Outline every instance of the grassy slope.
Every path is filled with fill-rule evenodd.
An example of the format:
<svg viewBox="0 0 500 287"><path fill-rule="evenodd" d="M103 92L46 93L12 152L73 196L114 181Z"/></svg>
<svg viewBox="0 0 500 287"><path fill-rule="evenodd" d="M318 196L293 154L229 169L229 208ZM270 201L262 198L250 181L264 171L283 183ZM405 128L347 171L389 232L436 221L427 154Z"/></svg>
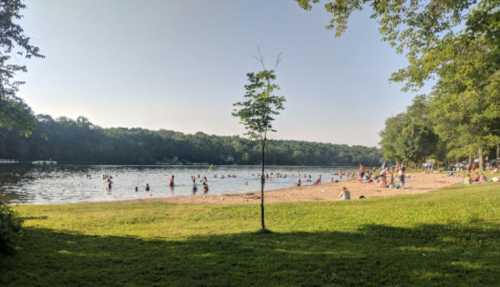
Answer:
<svg viewBox="0 0 500 287"><path fill-rule="evenodd" d="M142 203L132 202L43 206L19 206L15 209L26 219L24 233L19 243L20 249L15 257L0 258L0 286L19 285L66 286L187 286L200 285L315 286L319 285L342 286L418 285L423 286L498 286L500 282L500 184L479 186L455 187L421 195L351 202L276 204L268 206L268 226L275 232L271 234L254 234L258 227L258 206L174 205L157 202Z"/></svg>

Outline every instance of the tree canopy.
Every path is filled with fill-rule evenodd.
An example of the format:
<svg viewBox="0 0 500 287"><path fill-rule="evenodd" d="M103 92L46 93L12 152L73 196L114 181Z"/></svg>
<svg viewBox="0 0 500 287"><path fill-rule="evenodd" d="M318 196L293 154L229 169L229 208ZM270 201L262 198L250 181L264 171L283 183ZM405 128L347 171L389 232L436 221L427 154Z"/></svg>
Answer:
<svg viewBox="0 0 500 287"><path fill-rule="evenodd" d="M258 73L247 73L248 84L245 85L246 92L244 96L245 100L234 104L235 109L232 116L238 117L245 127L249 136L258 139L264 139L266 134L273 131L272 123L274 120L274 116L278 115L280 111L284 109L285 97L273 95L275 91L279 90L279 86L275 83L276 77L274 70L263 70Z"/></svg>
<svg viewBox="0 0 500 287"><path fill-rule="evenodd" d="M420 126L415 126L413 140L418 142L421 133L431 129L445 147L449 156L458 157L477 151L481 160L485 150L500 144L500 71L500 0L457 0L453 1L429 0L331 0L325 1L325 10L333 16L327 28L334 29L338 37L346 30L349 17L354 11L370 7L373 12L372 17L376 19L383 39L395 47L397 51L406 55L408 65L394 73L391 79L405 84L404 91L419 91L427 82L432 84L431 94L426 95L429 107L420 116L430 120L430 125L424 129ZM411 130L403 118L413 118L407 113L388 120L381 140L386 156L402 157L395 150L396 142L388 140L397 128L405 126L402 131ZM310 10L320 0L297 0L300 6ZM407 136L403 132L398 140Z"/></svg>
<svg viewBox="0 0 500 287"><path fill-rule="evenodd" d="M31 44L30 38L25 34L23 28L16 22L22 18L20 11L26 7L21 0L1 0L0 3L0 127L21 129L24 131L29 131L33 124L33 117L23 112L29 110L22 100L16 96L19 86L23 83L14 79L18 72L27 72L26 66L16 63L12 63L11 59L14 54L25 58L42 57L39 48Z"/></svg>

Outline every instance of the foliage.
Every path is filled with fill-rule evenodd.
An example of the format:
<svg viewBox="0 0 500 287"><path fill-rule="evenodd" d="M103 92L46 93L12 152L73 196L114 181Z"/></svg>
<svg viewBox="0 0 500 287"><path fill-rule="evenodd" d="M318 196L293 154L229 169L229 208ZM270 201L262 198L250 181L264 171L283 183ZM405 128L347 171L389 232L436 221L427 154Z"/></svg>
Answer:
<svg viewBox="0 0 500 287"><path fill-rule="evenodd" d="M17 256L9 258L0 257L0 286L7 286L229 286L496 286L500 280L500 262L498 256L500 250L499 217L500 192L497 185L458 186L425 194L344 202L322 202L275 204L268 205L269 221L273 228L273 234L255 234L259 224L251 219L258 215L255 205L191 205L169 204L159 201L53 205L22 205L14 207L21 216L27 217Z"/></svg>
<svg viewBox="0 0 500 287"><path fill-rule="evenodd" d="M267 133L274 131L272 127L273 117L279 114L284 108L285 97L274 95L274 92L279 89L279 86L272 82L277 79L274 70L264 70L257 73L247 73L248 84L245 87L246 92L244 96L246 101L234 103L235 109L233 116L238 117L247 130L247 134L251 137L259 140L264 139Z"/></svg>
<svg viewBox="0 0 500 287"><path fill-rule="evenodd" d="M443 140L449 144L449 149L460 155L465 155L482 148L492 147L500 142L500 73L498 69L500 62L500 54L498 48L495 56L484 50L490 51L492 47L487 47L487 43L476 41L470 42L466 39L457 39L453 45L454 49L450 56L454 60L445 60L448 62L439 71L440 79L431 95L431 112L436 132Z"/></svg>
<svg viewBox="0 0 500 287"><path fill-rule="evenodd" d="M333 16L329 28L335 28L338 36L345 31L348 19L353 11L362 9L369 5L374 12L372 16L378 20L382 37L396 47L397 51L406 53L408 66L392 74L392 80L406 83L405 90L418 90L431 80L433 84L430 96L429 114L432 119L433 131L448 150L448 157L462 157L477 150L481 163L485 150L500 144L500 31L500 0L467 0L447 1L433 0L429 1L417 0L329 0L324 7ZM304 9L312 9L312 4L321 2L317 0L297 0ZM394 120L389 122L394 125Z"/></svg>
<svg viewBox="0 0 500 287"><path fill-rule="evenodd" d="M390 160L396 160L402 162L420 163L432 155L437 154L440 144L438 136L434 133L432 123L428 115L429 105L427 99L423 96L414 97L413 104L408 107L406 112L390 118L386 120L386 124L385 128L381 133L381 142L384 158Z"/></svg>
<svg viewBox="0 0 500 287"><path fill-rule="evenodd" d="M19 117L19 110L27 109L26 105L16 95L18 87L23 83L14 79L17 72L26 72L28 68L24 65L9 63L13 54L26 58L39 57L43 57L40 53L39 48L30 44L30 38L24 34L23 28L16 22L23 17L19 12L26 7L21 0L1 0L0 3L0 95L0 127L5 128L21 128L26 131L30 129L32 125L32 118Z"/></svg>
<svg viewBox="0 0 500 287"><path fill-rule="evenodd" d="M8 254L13 252L17 233L20 231L21 225L21 221L16 215L13 210L11 210L9 206L5 204L0 200L0 254Z"/></svg>
<svg viewBox="0 0 500 287"><path fill-rule="evenodd" d="M0 129L13 130L19 134L22 135L28 136L34 127L35 123L35 118L31 110L21 99L13 97L9 98L0 98Z"/></svg>
<svg viewBox="0 0 500 287"><path fill-rule="evenodd" d="M346 31L348 20L352 13L369 7L373 11L372 18L377 19L382 37L392 45L400 52L407 51L409 57L415 57L420 54L426 49L433 46L443 38L451 36L461 30L456 29L474 10L478 6L477 2L493 6L499 1L497 0L458 0L452 1L432 0L428 1L424 0L327 0L324 6L325 10L333 17L327 27L335 30L336 35L340 36ZM311 9L313 5L323 1L317 0L296 0L303 9Z"/></svg>
<svg viewBox="0 0 500 287"><path fill-rule="evenodd" d="M54 119L46 115L38 115L35 127L28 138L22 136L15 130L0 129L0 158L11 158L27 161L52 159L62 163L130 164L152 164L159 163L184 164L194 163L225 164L260 164L260 147L248 139L236 136L216 136L203 133L189 134L165 130L154 131L137 128L102 128L93 124L83 117L74 120L67 118ZM361 163L369 165L378 165L381 157L377 148L288 140L270 140L267 145L268 155L267 160L268 164L281 165L351 165Z"/></svg>

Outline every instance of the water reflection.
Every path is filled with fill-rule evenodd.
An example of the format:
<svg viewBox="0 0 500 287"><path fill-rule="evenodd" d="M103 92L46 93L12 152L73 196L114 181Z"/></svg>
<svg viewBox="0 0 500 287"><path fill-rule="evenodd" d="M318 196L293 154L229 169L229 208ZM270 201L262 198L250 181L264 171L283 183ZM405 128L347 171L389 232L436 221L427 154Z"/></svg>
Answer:
<svg viewBox="0 0 500 287"><path fill-rule="evenodd" d="M228 166L216 168L200 167L154 166L67 165L49 166L11 165L0 165L0 194L7 197L11 202L30 203L56 203L90 201L107 201L129 199L152 198L179 196L197 196L207 194L215 194L257 191L260 185L259 166ZM270 167L266 176L266 189L270 190L285 187L295 186L300 177L304 185L310 184L320 178L327 181L344 179L351 170L345 167Z"/></svg>

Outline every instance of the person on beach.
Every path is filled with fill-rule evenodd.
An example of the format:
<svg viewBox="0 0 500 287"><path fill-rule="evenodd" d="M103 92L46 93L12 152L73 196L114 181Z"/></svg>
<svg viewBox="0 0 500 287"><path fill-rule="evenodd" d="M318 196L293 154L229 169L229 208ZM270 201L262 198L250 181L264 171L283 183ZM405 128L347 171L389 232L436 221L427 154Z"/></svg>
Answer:
<svg viewBox="0 0 500 287"><path fill-rule="evenodd" d="M146 192L149 192L150 191L150 187L148 183L147 182L145 189Z"/></svg>
<svg viewBox="0 0 500 287"><path fill-rule="evenodd" d="M467 173L464 179L464 184L468 184L466 185L472 184L472 178L470 173Z"/></svg>
<svg viewBox="0 0 500 287"><path fill-rule="evenodd" d="M390 178L389 182L389 186L390 188L394 188L395 187L394 176L394 168L391 168L389 171L389 178Z"/></svg>
<svg viewBox="0 0 500 287"><path fill-rule="evenodd" d="M351 198L351 194L347 188L343 186L342 191L339 196L340 199L343 200L350 200Z"/></svg>
<svg viewBox="0 0 500 287"><path fill-rule="evenodd" d="M359 181L363 181L365 177L365 169L363 165L361 163L359 166L358 173L358 177Z"/></svg>
<svg viewBox="0 0 500 287"><path fill-rule="evenodd" d="M387 168L384 167L380 172L379 176L380 180L380 187L386 188L387 186L387 175L388 171Z"/></svg>
<svg viewBox="0 0 500 287"><path fill-rule="evenodd" d="M138 186L135 186L135 192L138 192L139 190Z"/></svg>
<svg viewBox="0 0 500 287"><path fill-rule="evenodd" d="M170 179L169 186L170 188L174 188L175 186L175 177L173 174Z"/></svg>
<svg viewBox="0 0 500 287"><path fill-rule="evenodd" d="M316 181L315 180L314 185L320 185L321 183L322 176L320 175Z"/></svg>
<svg viewBox="0 0 500 287"><path fill-rule="evenodd" d="M399 175L400 187L403 188L405 187L405 181L406 177L405 172L405 167L403 166L401 166L399 170L399 174L397 175Z"/></svg>
<svg viewBox="0 0 500 287"><path fill-rule="evenodd" d="M300 177L298 178L297 187L301 187L302 183L302 181Z"/></svg>

